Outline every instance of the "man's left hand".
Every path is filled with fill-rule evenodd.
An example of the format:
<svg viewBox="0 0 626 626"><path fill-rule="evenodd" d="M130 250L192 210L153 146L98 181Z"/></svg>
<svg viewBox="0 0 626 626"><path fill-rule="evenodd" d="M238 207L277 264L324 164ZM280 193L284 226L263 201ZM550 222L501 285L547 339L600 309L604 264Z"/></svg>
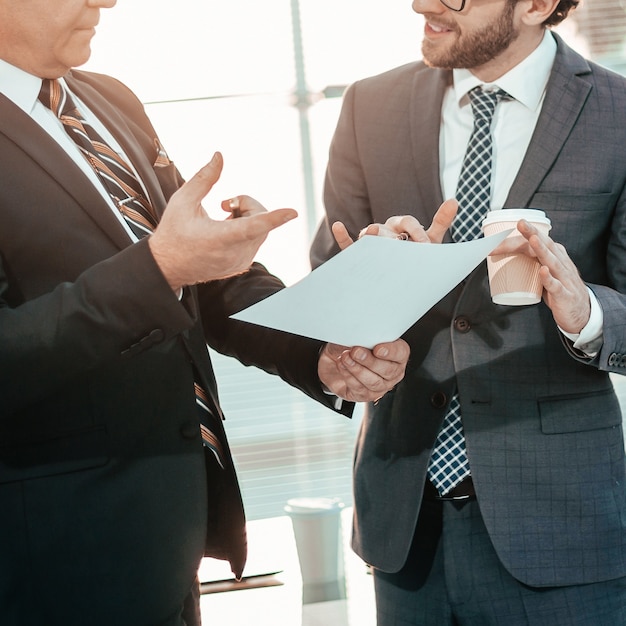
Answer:
<svg viewBox="0 0 626 626"><path fill-rule="evenodd" d="M562 330L569 333L579 333L588 323L591 312L591 306L586 285L582 279L576 266L569 256L564 246L552 240L549 236L542 233L533 225L525 220L520 220L516 226L521 236L508 237L490 254L511 254L522 253L536 258L541 265L539 276L544 289L543 299L552 312L555 321Z"/></svg>

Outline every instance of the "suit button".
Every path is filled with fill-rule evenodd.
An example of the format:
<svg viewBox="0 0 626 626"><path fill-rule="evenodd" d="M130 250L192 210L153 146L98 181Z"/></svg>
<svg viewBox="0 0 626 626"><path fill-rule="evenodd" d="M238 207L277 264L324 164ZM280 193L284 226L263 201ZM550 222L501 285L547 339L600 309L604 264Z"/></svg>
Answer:
<svg viewBox="0 0 626 626"><path fill-rule="evenodd" d="M470 322L468 318L464 316L460 316L454 319L454 327L458 332L462 333L466 333L471 330L471 326Z"/></svg>
<svg viewBox="0 0 626 626"><path fill-rule="evenodd" d="M154 344L156 344L162 342L164 338L164 333L162 329L154 329L149 333L148 337L150 341Z"/></svg>
<svg viewBox="0 0 626 626"><path fill-rule="evenodd" d="M435 408L440 409L445 407L447 403L447 397L445 393L439 391L432 394L430 398L431 405Z"/></svg>
<svg viewBox="0 0 626 626"><path fill-rule="evenodd" d="M609 366L613 366L617 364L618 359L618 355L616 353L612 353L609 357L608 362Z"/></svg>
<svg viewBox="0 0 626 626"><path fill-rule="evenodd" d="M192 439L196 437L200 433L199 427L199 423L194 421L188 421L181 426L180 431L183 437L187 439Z"/></svg>

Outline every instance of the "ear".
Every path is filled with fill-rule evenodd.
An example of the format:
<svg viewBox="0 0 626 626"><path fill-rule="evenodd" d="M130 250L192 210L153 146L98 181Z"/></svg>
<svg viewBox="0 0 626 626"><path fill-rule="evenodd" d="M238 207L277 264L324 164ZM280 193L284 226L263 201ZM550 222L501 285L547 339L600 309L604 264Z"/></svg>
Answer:
<svg viewBox="0 0 626 626"><path fill-rule="evenodd" d="M520 4L521 5L521 19L526 25L533 26L540 25L544 23L556 9L560 0L521 0Z"/></svg>

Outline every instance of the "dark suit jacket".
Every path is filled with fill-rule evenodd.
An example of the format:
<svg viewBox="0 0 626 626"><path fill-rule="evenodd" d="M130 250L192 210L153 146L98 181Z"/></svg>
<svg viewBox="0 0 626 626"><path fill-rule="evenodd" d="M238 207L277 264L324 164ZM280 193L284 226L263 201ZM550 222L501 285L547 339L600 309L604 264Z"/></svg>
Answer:
<svg viewBox="0 0 626 626"><path fill-rule="evenodd" d="M429 455L455 385L459 390L469 459L481 512L501 562L520 582L541 586L592 582L626 575L626 481L621 413L608 373L626 373L626 79L584 60L557 38L558 50L538 124L505 206L543 208L552 221L551 237L564 245L600 302L604 315L604 345L595 360L585 359L563 339L546 304L511 308L491 303L484 263L405 334L413 350L405 379L376 406L369 407L356 448L354 549L368 562L385 571L398 571L405 561L417 519ZM427 226L442 200L438 161L441 103L452 73L413 63L356 83L348 90L331 149L325 189L326 217L311 248L314 266L337 252L328 225L342 219L354 237L367 223L383 222L391 215L412 214Z"/></svg>
<svg viewBox="0 0 626 626"><path fill-rule="evenodd" d="M100 195L70 159L40 127L4 97L0 96L0 417L0 619L3 624L133 624L159 624L171 619L191 586L202 554L226 558L239 573L246 559L241 501L230 457L225 472L205 463L193 392L192 362L200 373L214 413L221 416L216 386L205 344L278 375L328 406L331 401L321 388L316 371L320 343L228 320L228 315L283 287L258 264L243 276L186 289L182 303L178 301L155 264L145 240L133 245ZM137 169L159 214L182 181L174 166L156 167L155 132L135 96L112 78L75 71L67 79L69 85L111 130Z"/></svg>

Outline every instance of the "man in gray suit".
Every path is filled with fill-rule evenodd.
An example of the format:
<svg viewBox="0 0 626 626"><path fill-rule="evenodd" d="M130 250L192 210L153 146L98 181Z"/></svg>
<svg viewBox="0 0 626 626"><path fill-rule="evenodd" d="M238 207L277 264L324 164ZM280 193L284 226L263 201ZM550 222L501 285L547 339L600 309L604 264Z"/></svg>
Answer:
<svg viewBox="0 0 626 626"><path fill-rule="evenodd" d="M443 198L454 198L473 124L469 90L504 90L490 126L493 150L487 209L526 207L544 209L553 224L549 239L524 222L518 224L523 237L520 249L540 259L544 298L538 305L510 307L492 304L484 263L417 322L405 335L412 351L405 379L379 403L368 406L355 454L355 507L353 547L373 567L379 624L603 625L626 624L626 482L621 412L608 373L626 373L626 79L583 59L548 28L565 18L577 0L414 0L413 9L425 17L423 62L412 63L355 83L347 92L331 148L325 187L326 216L312 245L312 264L317 266L339 251L332 230L342 240L353 239L370 223L384 224L394 232L407 231L413 240L452 241L448 229L456 203L443 205L436 226L425 232ZM438 489L432 484L436 441L447 441L442 425L451 421L450 408L458 400L462 426L456 446L466 454L460 481Z"/></svg>

